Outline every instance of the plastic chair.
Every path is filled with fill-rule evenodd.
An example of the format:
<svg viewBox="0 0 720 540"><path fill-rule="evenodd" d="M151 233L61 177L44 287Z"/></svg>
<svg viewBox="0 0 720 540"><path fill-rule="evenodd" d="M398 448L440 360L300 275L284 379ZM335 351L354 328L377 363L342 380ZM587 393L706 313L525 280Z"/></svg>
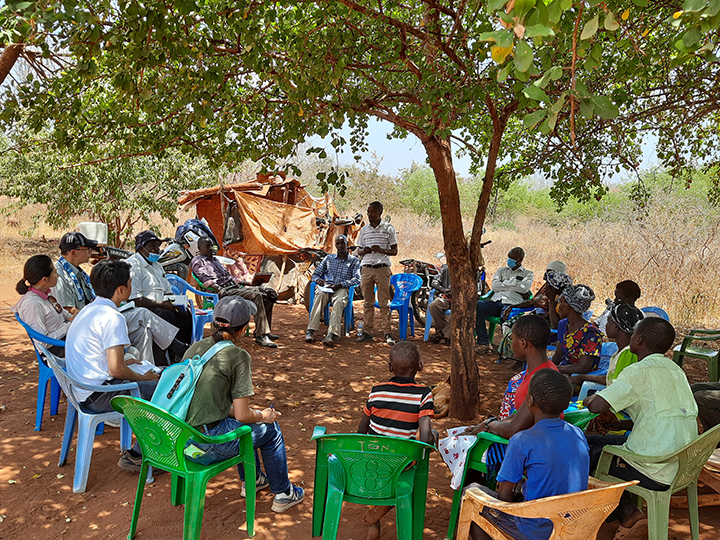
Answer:
<svg viewBox="0 0 720 540"><path fill-rule="evenodd" d="M351 286L348 290L348 303L343 312L342 325L342 330L343 335L346 335L355 328L354 317L354 311L353 306L355 286ZM315 289L318 285L313 282L309 294L309 311L311 312L313 307L315 296ZM324 309L324 321L326 325L329 324L330 310L331 301L329 300Z"/></svg>
<svg viewBox="0 0 720 540"><path fill-rule="evenodd" d="M195 296L196 303L204 309L211 309L214 305L214 301L211 297L203 295L197 294ZM209 287L205 287L197 276L191 271L190 273L195 283L198 290L204 293L218 294L217 288Z"/></svg>
<svg viewBox="0 0 720 540"><path fill-rule="evenodd" d="M204 326L208 323L212 323L213 319L213 309L208 310L196 308L194 302L189 303L193 319L193 343L203 339ZM213 305L219 300L218 294L201 291L191 286L181 278L173 274L167 274L167 278L173 290L174 294L182 295L190 291L202 297L210 297L213 301Z"/></svg>
<svg viewBox="0 0 720 540"><path fill-rule="evenodd" d="M699 522L697 488L697 480L703 468L720 440L720 424L674 453L663 456L642 456L629 451L620 446L605 446L598 465L596 475L599 479L611 481L619 480L608 473L613 456L619 456L625 460L629 459L639 463L663 463L678 462L678 470L668 490L664 491L652 491L639 486L628 487L628 491L643 498L647 502L648 513L649 540L667 540L671 494L686 488L692 540L699 540Z"/></svg>
<svg viewBox="0 0 720 540"><path fill-rule="evenodd" d="M76 388L96 392L113 392L127 390L134 395L140 395L136 382L113 385L91 385L80 382L73 378L61 367L60 360L43 346L38 344L41 354L45 356L60 386L67 397L68 405L60 457L58 466L62 466L66 463L76 424L78 425L78 435L73 486L73 493L84 493L86 489L89 470L92 454L96 428L100 423L110 420L120 421L120 446L123 451L131 447L132 433L128 424L120 413L112 411L100 413L94 413L83 410L76 395Z"/></svg>
<svg viewBox="0 0 720 540"><path fill-rule="evenodd" d="M36 345L36 341L51 346L65 347L65 342L48 337L35 330L24 322L16 312L15 318L26 331L35 351L38 362L39 378L37 392L36 417L34 431L40 431L44 412L45 400L48 382L50 385L50 416L56 415L58 410L60 397L60 387L54 375L52 370L47 364Z"/></svg>
<svg viewBox="0 0 720 540"><path fill-rule="evenodd" d="M396 505L396 524L398 540L421 540L423 536L428 480L429 456L435 447L419 441L390 437L355 434L327 434L324 427L316 426L312 438L317 443L313 501L312 536L322 536L323 540L336 539L343 501L357 504L383 506Z"/></svg>
<svg viewBox="0 0 720 540"><path fill-rule="evenodd" d="M666 311L661 308L652 306L640 308L643 313L651 313L656 315L660 317L669 322L669 316Z"/></svg>
<svg viewBox="0 0 720 540"><path fill-rule="evenodd" d="M428 308L426 311L426 320L423 341L428 341L433 318ZM427 301L428 306L433 302L435 294L435 289L430 289L428 297L428 303ZM446 314L450 314L451 310L446 310Z"/></svg>
<svg viewBox="0 0 720 540"><path fill-rule="evenodd" d="M568 494L555 496L519 503L511 503L498 500L476 488L468 489L463 499L458 530L458 539L468 538L471 523L475 522L495 540L513 539L497 528L480 514L484 507L493 508L511 515L526 518L544 518L553 521L553 531L549 540L590 540L595 539L600 528L607 517L617 506L624 489L638 483L638 481L615 483L602 482L590 477L587 490Z"/></svg>
<svg viewBox="0 0 720 540"><path fill-rule="evenodd" d="M150 466L155 466L171 473L171 502L173 506L185 504L183 534L183 540L196 539L200 537L205 501L207 483L212 478L233 466L242 463L246 479L246 520L248 536L254 536L256 492L254 485L256 474L251 428L245 425L223 435L209 436L201 433L185 422L143 399L124 396L112 398L112 406L123 414L132 427L142 450L143 458L128 539L132 539L135 535L145 484L144 479ZM199 464L189 460L184 452L188 440L203 444L218 444L235 440L239 439L239 454L235 457L208 465Z"/></svg>
<svg viewBox="0 0 720 540"><path fill-rule="evenodd" d="M682 343L673 349L673 361L682 368L684 357L700 358L708 362L708 378L710 382L720 382L720 372L719 368L720 360L720 351L701 347L690 346L693 341L703 341L708 342L720 340L720 330L691 329L689 334L685 335Z"/></svg>
<svg viewBox="0 0 720 540"><path fill-rule="evenodd" d="M416 274L408 273L400 273L391 275L391 283L394 288L394 296L390 303L390 309L399 311L399 336L401 341L407 339L407 326L410 326L412 336L414 336L414 311L410 303L412 294L423 286L422 278ZM379 308L377 301L374 307Z"/></svg>

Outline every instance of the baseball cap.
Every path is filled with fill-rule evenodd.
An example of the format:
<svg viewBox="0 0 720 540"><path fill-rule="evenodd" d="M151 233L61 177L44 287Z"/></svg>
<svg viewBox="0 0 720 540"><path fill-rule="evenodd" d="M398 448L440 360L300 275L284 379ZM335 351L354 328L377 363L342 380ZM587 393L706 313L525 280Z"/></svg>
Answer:
<svg viewBox="0 0 720 540"><path fill-rule="evenodd" d="M97 246L98 242L94 240L90 240L81 233L77 232L69 232L62 236L59 243L60 251L64 253L82 247L92 248Z"/></svg>
<svg viewBox="0 0 720 540"><path fill-rule="evenodd" d="M256 314L257 308L255 304L245 299L238 296L225 296L218 301L214 308L214 322L217 326L224 327L240 327L246 325L252 316Z"/></svg>
<svg viewBox="0 0 720 540"><path fill-rule="evenodd" d="M157 241L161 241L153 231L149 230L145 230L137 234L135 238L135 249L136 251L143 247L147 243L155 240Z"/></svg>

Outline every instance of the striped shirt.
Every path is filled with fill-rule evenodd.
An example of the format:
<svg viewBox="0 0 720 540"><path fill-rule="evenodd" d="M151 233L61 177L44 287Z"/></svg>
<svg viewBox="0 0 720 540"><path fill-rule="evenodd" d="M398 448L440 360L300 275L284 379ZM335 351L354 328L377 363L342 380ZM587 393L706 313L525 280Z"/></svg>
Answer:
<svg viewBox="0 0 720 540"><path fill-rule="evenodd" d="M347 255L346 259L341 259L335 254L329 254L323 260L313 273L312 281L316 282L320 279L324 280L327 285L339 285L344 288L357 287L360 283L360 266L359 259L352 255Z"/></svg>
<svg viewBox="0 0 720 540"><path fill-rule="evenodd" d="M376 246L377 244L380 248L388 250L392 246L397 244L396 230L389 222L381 221L377 227L372 227L369 223L362 227L357 238L357 244L360 248ZM383 264L390 266L391 262L387 254L371 252L363 255L361 265L368 265Z"/></svg>
<svg viewBox="0 0 720 540"><path fill-rule="evenodd" d="M410 438L415 437L419 426L419 419L424 416L434 417L434 406L432 392L429 387L417 384L414 379L396 376L386 382L374 386L369 396L364 412L370 419L368 434Z"/></svg>

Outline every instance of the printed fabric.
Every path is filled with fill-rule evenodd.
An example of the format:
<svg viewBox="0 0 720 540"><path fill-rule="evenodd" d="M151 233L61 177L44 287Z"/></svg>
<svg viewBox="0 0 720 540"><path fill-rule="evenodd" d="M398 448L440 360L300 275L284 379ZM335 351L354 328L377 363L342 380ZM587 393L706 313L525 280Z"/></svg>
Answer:
<svg viewBox="0 0 720 540"><path fill-rule="evenodd" d="M600 357L603 335L595 325L586 321L580 328L570 334L567 330L567 319L564 319L559 322L558 329L558 344L562 353L562 358L560 365L574 364L578 362L581 356L588 356L597 357L592 366L598 365Z"/></svg>

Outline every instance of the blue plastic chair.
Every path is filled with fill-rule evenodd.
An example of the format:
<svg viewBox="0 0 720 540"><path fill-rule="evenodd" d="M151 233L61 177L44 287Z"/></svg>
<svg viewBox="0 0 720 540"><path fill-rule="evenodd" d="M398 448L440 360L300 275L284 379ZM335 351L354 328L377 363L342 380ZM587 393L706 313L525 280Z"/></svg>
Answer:
<svg viewBox="0 0 720 540"><path fill-rule="evenodd" d="M348 290L348 303L343 313L342 326L341 332L346 335L355 328L354 317L354 311L353 306L355 286L351 286ZM318 285L313 282L309 294L309 311L311 312L313 307L315 296L315 289ZM329 324L330 309L331 301L328 301L324 309L324 324Z"/></svg>
<svg viewBox="0 0 720 540"><path fill-rule="evenodd" d="M213 310L196 308L194 301L189 301L190 307L193 318L193 332L192 341L194 343L203 339L204 326L208 323L212 323L213 319ZM173 293L180 295L185 294L189 291L200 296L211 298L214 306L218 302L219 298L218 294L198 290L190 285L177 275L171 274L167 274L166 276L173 290Z"/></svg>
<svg viewBox="0 0 720 540"><path fill-rule="evenodd" d="M390 309L399 311L399 336L401 341L407 339L407 327L409 324L411 331L411 335L414 336L414 311L410 303L411 299L412 293L420 289L423 283L421 278L418 275L410 273L399 273L391 276L391 283L394 288L394 296L390 303ZM374 307L379 308L377 301Z"/></svg>
<svg viewBox="0 0 720 540"><path fill-rule="evenodd" d="M94 392L114 392L124 390L129 390L133 396L139 397L138 386L135 382L115 385L89 385L73 379L63 368L60 360L43 346L38 344L39 351L47 360L60 386L66 395L68 400L67 413L60 457L58 466L62 466L66 463L76 424L78 425L78 435L73 486L73 493L84 493L86 488L94 441L97 426L101 423L110 420L120 420L120 446L123 451L130 448L132 440L132 432L128 423L120 413L113 411L101 413L94 413L83 410L75 393L76 389L82 389Z"/></svg>
<svg viewBox="0 0 720 540"><path fill-rule="evenodd" d="M48 382L50 385L50 416L56 415L58 410L60 397L60 388L51 368L47 365L36 344L38 342L51 346L65 347L65 342L48 337L35 330L24 322L17 312L15 315L16 319L26 331L34 348L38 362L39 374L39 379L37 391L37 397L35 431L40 431L44 412L45 401Z"/></svg>
<svg viewBox="0 0 720 540"><path fill-rule="evenodd" d="M640 308L643 313L651 313L656 315L660 317L669 322L669 316L666 311L661 308L652 306Z"/></svg>

